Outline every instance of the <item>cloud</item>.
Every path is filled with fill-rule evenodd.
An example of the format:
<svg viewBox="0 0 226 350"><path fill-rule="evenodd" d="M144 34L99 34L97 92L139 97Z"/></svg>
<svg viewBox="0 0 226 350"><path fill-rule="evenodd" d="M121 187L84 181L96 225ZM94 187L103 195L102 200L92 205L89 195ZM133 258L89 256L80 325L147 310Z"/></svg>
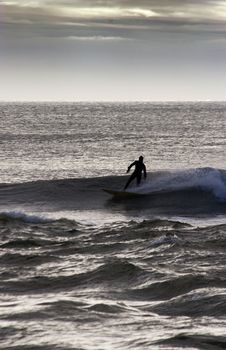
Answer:
<svg viewBox="0 0 226 350"><path fill-rule="evenodd" d="M217 1L207 0L202 0L198 1L192 0L141 0L137 1L133 0L81 0L75 1L77 0L39 0L34 1L22 0L9 0L5 1L3 0L0 5L5 7L5 11L15 15L28 15L36 12L49 15L53 16L57 14L62 17L77 17L84 18L89 17L96 18L111 18L113 19L125 17L151 17L155 16L167 18L171 17L182 18L188 18L192 19L197 18L202 18L218 20L226 19L226 1L221 0Z"/></svg>
<svg viewBox="0 0 226 350"><path fill-rule="evenodd" d="M81 41L119 41L130 40L122 37L117 36L119 37L102 36L69 36L64 39L70 40Z"/></svg>
<svg viewBox="0 0 226 350"><path fill-rule="evenodd" d="M5 25L5 33L9 30L10 25L14 23L14 30L22 36L30 35L38 36L41 32L41 36L51 37L52 36L81 38L81 40L94 40L88 38L110 38L127 39L139 36L138 32L153 31L179 32L212 33L216 35L218 33L225 33L226 29L226 1L221 1L201 0L198 2L194 0L186 0L182 1L176 0L135 0L73 0L39 0L34 1L24 0L8 0L0 2L0 10L3 14L1 20ZM15 25L19 26L17 31Z"/></svg>
<svg viewBox="0 0 226 350"><path fill-rule="evenodd" d="M74 11L78 13L83 10L87 14L100 16L102 11L108 16L114 15L114 10L120 16L128 15L137 10L137 14L141 16L149 16L156 15L161 17L178 16L182 18L185 16L192 18L210 18L219 19L221 18L226 19L226 0L220 0L216 1L210 0L198 0L200 1L192 0L141 0L91 0L53 0L44 0L39 2L41 6L48 7L66 9L69 11Z"/></svg>

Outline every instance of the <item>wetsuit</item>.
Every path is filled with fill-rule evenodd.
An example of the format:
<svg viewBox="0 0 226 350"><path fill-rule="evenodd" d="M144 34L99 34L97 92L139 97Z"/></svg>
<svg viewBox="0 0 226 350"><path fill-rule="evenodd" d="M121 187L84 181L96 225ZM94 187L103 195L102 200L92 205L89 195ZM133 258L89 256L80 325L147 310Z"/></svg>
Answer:
<svg viewBox="0 0 226 350"><path fill-rule="evenodd" d="M131 167L135 166L135 170L134 171L130 177L124 188L125 189L127 188L132 181L136 178L137 185L139 185L141 181L142 173L143 170L144 174L144 178L146 178L146 167L143 161L137 160L138 161L134 161L128 168L127 173L130 171Z"/></svg>

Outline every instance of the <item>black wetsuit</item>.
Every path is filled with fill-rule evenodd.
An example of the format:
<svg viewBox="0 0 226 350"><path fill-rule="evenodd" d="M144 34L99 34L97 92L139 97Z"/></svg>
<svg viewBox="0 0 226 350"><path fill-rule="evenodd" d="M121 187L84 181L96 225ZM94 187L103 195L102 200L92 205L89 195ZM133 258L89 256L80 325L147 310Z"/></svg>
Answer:
<svg viewBox="0 0 226 350"><path fill-rule="evenodd" d="M144 178L146 178L146 167L143 161L137 160L138 161L134 161L128 168L127 172L129 172L131 168L131 167L135 166L135 170L134 171L130 177L124 188L125 189L127 188L132 181L136 178L137 185L139 185L141 181L142 173L143 170L144 174Z"/></svg>

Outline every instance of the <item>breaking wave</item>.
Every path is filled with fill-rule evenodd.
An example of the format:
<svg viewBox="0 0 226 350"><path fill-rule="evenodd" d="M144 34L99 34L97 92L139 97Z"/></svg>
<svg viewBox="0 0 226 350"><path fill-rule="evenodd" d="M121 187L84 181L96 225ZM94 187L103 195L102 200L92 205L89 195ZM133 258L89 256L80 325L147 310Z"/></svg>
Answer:
<svg viewBox="0 0 226 350"><path fill-rule="evenodd" d="M18 220L31 223L49 222L50 220L45 213L64 212L68 211L77 212L88 211L97 212L116 212L126 214L132 210L141 210L147 213L147 217L153 216L158 217L158 215L187 216L226 214L225 202L226 198L226 171L212 168L197 168L184 171L153 172L148 174L148 179L138 187L133 186L127 191L142 194L142 196L138 196L122 198L117 201L110 195L104 192L102 188L108 188L121 191L126 180L124 176L110 176L94 178L72 179L41 181L26 183L6 185L1 185L0 190L0 220ZM39 215L27 214L28 212L33 213L42 213ZM50 219L55 215L49 215Z"/></svg>

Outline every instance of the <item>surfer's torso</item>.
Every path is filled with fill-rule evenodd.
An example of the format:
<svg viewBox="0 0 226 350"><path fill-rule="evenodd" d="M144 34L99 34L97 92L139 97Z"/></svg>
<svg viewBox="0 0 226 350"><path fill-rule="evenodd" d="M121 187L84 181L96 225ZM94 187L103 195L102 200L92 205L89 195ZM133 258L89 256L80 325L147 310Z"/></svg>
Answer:
<svg viewBox="0 0 226 350"><path fill-rule="evenodd" d="M146 168L143 162L138 161L134 161L130 166L130 167L135 166L134 174L135 172L135 174L139 174L139 176L142 172L143 170L145 174L146 172Z"/></svg>

